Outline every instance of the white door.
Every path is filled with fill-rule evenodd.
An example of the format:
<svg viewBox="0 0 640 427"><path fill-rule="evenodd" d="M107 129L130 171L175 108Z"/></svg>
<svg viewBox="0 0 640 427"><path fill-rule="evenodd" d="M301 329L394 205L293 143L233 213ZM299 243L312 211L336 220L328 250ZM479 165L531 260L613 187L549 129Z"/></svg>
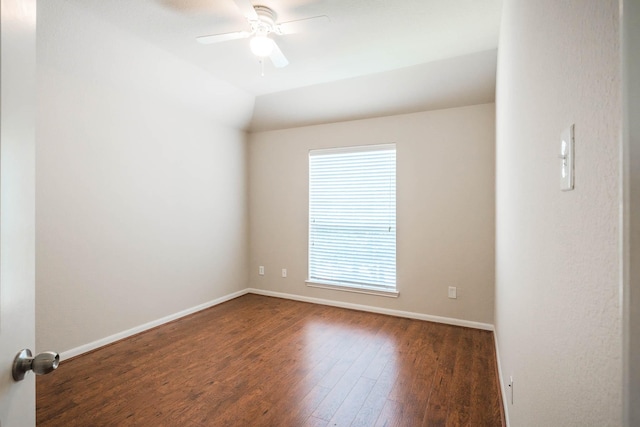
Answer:
<svg viewBox="0 0 640 427"><path fill-rule="evenodd" d="M35 383L33 374L29 373L23 381L14 382L11 374L13 360L16 354L24 348L35 350L35 160L35 60L36 0L0 0L0 236L0 426L5 427L29 427L35 425Z"/></svg>

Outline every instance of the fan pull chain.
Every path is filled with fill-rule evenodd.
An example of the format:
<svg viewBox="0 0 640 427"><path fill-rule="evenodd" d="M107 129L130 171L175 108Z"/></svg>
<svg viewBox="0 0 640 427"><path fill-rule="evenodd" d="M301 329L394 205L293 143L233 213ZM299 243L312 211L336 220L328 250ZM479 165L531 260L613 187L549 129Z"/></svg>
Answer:
<svg viewBox="0 0 640 427"><path fill-rule="evenodd" d="M259 63L260 63L261 71L261 77L264 77L264 59L262 58L260 58Z"/></svg>

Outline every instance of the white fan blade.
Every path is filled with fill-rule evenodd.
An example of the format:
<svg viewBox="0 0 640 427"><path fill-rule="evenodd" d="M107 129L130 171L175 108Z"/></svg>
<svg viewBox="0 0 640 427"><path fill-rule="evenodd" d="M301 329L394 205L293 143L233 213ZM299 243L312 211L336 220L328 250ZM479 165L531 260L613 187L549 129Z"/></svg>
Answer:
<svg viewBox="0 0 640 427"><path fill-rule="evenodd" d="M222 42L232 40L246 38L250 36L251 32L241 31L239 32L234 32L218 34L201 36L196 38L197 41L202 44L210 44Z"/></svg>
<svg viewBox="0 0 640 427"><path fill-rule="evenodd" d="M324 26L330 22L330 18L325 15L322 15L313 17L281 23L276 26L276 32L281 35L292 34L303 32L314 31Z"/></svg>
<svg viewBox="0 0 640 427"><path fill-rule="evenodd" d="M245 17L249 20L258 20L258 16L250 0L233 0L238 8Z"/></svg>
<svg viewBox="0 0 640 427"><path fill-rule="evenodd" d="M273 51L272 52L270 56L269 56L273 64L276 68L281 68L286 67L289 63L289 62L282 52L274 40L273 46L274 45Z"/></svg>

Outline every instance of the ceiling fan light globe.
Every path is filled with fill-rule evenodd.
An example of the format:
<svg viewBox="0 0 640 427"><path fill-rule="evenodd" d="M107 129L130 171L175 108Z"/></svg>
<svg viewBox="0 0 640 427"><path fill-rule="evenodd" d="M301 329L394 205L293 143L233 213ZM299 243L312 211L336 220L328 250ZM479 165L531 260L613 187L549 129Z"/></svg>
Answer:
<svg viewBox="0 0 640 427"><path fill-rule="evenodd" d="M268 37L264 36L254 36L250 41L250 47L253 54L259 57L266 57L270 56L274 49L274 44L273 40Z"/></svg>

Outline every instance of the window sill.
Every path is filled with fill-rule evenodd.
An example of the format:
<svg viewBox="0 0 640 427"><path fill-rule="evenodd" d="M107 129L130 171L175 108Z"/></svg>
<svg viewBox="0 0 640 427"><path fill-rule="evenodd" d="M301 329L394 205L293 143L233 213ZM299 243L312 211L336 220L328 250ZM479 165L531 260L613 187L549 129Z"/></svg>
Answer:
<svg viewBox="0 0 640 427"><path fill-rule="evenodd" d="M376 288L350 286L348 285L325 282L315 281L306 280L305 282L308 287L312 287L317 288L334 290L380 296L387 297L396 298L399 296L399 292L395 290L384 290Z"/></svg>

